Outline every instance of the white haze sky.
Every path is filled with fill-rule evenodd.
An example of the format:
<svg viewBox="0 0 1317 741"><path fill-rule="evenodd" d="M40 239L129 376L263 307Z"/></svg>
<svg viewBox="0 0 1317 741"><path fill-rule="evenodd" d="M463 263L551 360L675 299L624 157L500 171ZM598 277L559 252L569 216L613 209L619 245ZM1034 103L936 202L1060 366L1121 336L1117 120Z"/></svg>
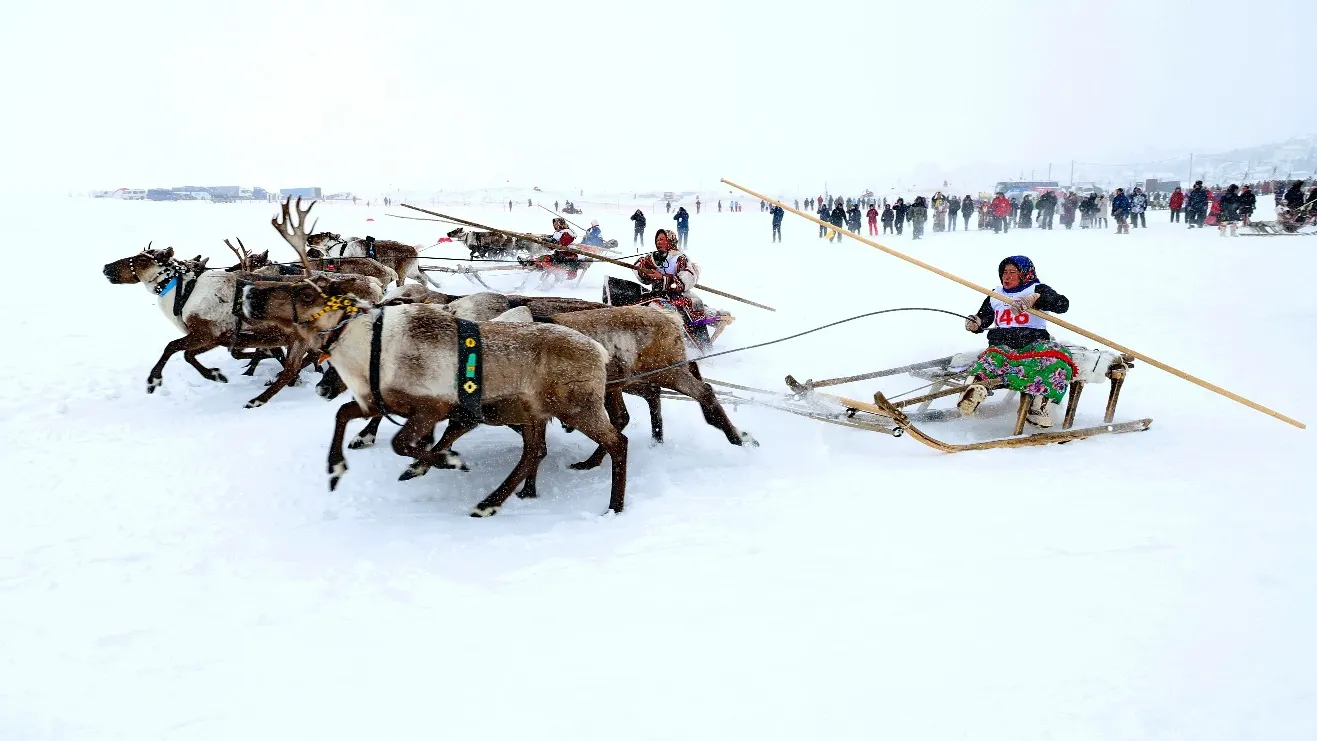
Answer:
<svg viewBox="0 0 1317 741"><path fill-rule="evenodd" d="M1315 131L1312 56L1317 0L1274 0L1256 5L1235 0L1030 0L906 2L546 2L408 1L292 2L89 1L8 3L0 30L0 148L4 187L63 189L233 184L358 190L512 185L603 190L710 188L720 176L771 189L865 181L872 173L898 173L932 165L992 162L1016 168L1074 159L1102 162L1263 143Z"/></svg>

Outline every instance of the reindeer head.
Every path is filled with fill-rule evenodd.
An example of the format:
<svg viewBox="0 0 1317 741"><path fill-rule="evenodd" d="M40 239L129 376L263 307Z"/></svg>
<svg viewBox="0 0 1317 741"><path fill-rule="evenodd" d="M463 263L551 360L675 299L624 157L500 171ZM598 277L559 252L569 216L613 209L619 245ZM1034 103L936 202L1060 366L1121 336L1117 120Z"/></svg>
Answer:
<svg viewBox="0 0 1317 741"><path fill-rule="evenodd" d="M327 232L309 234L306 241L309 248L313 248L323 252L326 247L344 241L341 236L335 233Z"/></svg>
<svg viewBox="0 0 1317 741"><path fill-rule="evenodd" d="M309 340L312 335L327 332L343 321L373 307L371 300L360 298L359 294L372 295L376 300L380 292L377 281L373 286L363 278L332 279L319 276L294 283L268 282L241 282L242 314L250 320L270 321Z"/></svg>
<svg viewBox="0 0 1317 741"><path fill-rule="evenodd" d="M152 250L149 243L147 248L136 254L104 265L102 273L113 284L132 284L144 282L151 282L173 262L174 251L172 247L165 250Z"/></svg>
<svg viewBox="0 0 1317 741"><path fill-rule="evenodd" d="M463 227L459 227L447 233L446 236L452 239L461 239L465 234L465 230Z"/></svg>

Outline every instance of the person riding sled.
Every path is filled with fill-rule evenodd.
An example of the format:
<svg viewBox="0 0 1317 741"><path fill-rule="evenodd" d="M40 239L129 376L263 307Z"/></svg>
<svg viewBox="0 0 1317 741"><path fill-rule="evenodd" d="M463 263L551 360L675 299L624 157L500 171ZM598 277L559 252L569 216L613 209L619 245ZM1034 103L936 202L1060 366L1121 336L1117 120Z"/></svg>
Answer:
<svg viewBox="0 0 1317 741"><path fill-rule="evenodd" d="M577 278L578 271L582 270L586 262L574 252L567 250L554 250L551 254L542 256L530 261L522 260L522 265L533 265L559 278L564 276L569 280ZM555 231L552 235L546 235L542 239L567 248L574 242L576 237L563 218L555 217L552 221L552 225Z"/></svg>
<svg viewBox="0 0 1317 741"><path fill-rule="evenodd" d="M601 233L601 229L597 220L593 220L590 227L586 232L581 241L582 245L602 248L606 246Z"/></svg>
<svg viewBox="0 0 1317 741"><path fill-rule="evenodd" d="M698 281L699 269L679 248L677 234L671 230L661 229L655 233L655 251L638 259L634 264L638 280L651 289L653 297L641 303L656 303L663 307L677 310L683 317L688 332L697 346L704 350L710 343L707 326L719 322L718 316L709 316L701 299L691 291Z"/></svg>
<svg viewBox="0 0 1317 741"><path fill-rule="evenodd" d="M1011 298L1009 304L995 297L986 297L977 313L966 318L965 329L976 334L987 331L988 348L980 356L970 372L974 380L963 392L957 406L964 416L971 416L989 393L984 381L998 381L1007 388L1033 397L1026 420L1040 428L1054 425L1049 413L1049 404L1063 399L1078 371L1069 352L1051 338L1045 320L1030 311L1036 309L1053 313L1065 313L1069 307L1069 300L1047 285L1039 282L1033 262L1026 256L1011 256L1001 261L998 269L1001 285L995 292Z"/></svg>

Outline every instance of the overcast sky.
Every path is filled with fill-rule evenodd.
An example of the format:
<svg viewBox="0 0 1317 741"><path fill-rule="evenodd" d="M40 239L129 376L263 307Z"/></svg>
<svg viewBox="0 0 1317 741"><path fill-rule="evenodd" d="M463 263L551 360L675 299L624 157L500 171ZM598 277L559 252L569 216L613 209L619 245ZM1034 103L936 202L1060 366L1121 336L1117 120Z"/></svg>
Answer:
<svg viewBox="0 0 1317 741"><path fill-rule="evenodd" d="M595 189L711 187L720 176L774 189L909 171L930 163L1108 161L1261 143L1317 130L1312 54L1317 0L1278 0L1255 5L1233 0L1084 0L873 2L531 2L362 0L314 3L234 0L206 2L120 0L115 2L24 2L7 5L0 33L3 170L5 186L77 188L234 184L286 187L317 184L329 189L450 188L504 184Z"/></svg>

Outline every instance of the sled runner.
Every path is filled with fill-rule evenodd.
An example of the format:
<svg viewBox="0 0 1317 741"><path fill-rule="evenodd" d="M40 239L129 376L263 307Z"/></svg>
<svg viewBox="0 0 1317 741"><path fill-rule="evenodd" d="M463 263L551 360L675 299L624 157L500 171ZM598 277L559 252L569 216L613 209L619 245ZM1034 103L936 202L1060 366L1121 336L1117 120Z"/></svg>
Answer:
<svg viewBox="0 0 1317 741"><path fill-rule="evenodd" d="M999 381L990 380L977 382L989 388L989 394L1004 393L1008 398L1004 403L981 406L975 417L991 417L1015 412L1015 425L1010 437L961 444L944 442L917 427L915 423L936 423L962 419L957 408L931 409L933 402L942 398L959 396L974 380L969 373L983 351L976 350L925 362L854 376L801 383L791 376L786 376L786 383L798 398L845 409L850 418L866 420L872 424L881 419L926 445L944 452L957 452L1005 447L1017 447L1059 443L1105 434L1147 430L1153 420L1145 419L1117 423L1113 422L1123 384L1134 361L1130 356L1110 351L1065 345L1078 371L1070 386L1059 431L1046 431L1022 436L1032 401L1031 394L1019 393L1018 405L1011 405L1009 397L1017 392L1003 388ZM917 390L925 393L898 401L890 400L878 391L872 403L820 392L819 387L892 376L904 374L930 382ZM1110 384L1102 425L1073 429L1080 398L1086 386Z"/></svg>

